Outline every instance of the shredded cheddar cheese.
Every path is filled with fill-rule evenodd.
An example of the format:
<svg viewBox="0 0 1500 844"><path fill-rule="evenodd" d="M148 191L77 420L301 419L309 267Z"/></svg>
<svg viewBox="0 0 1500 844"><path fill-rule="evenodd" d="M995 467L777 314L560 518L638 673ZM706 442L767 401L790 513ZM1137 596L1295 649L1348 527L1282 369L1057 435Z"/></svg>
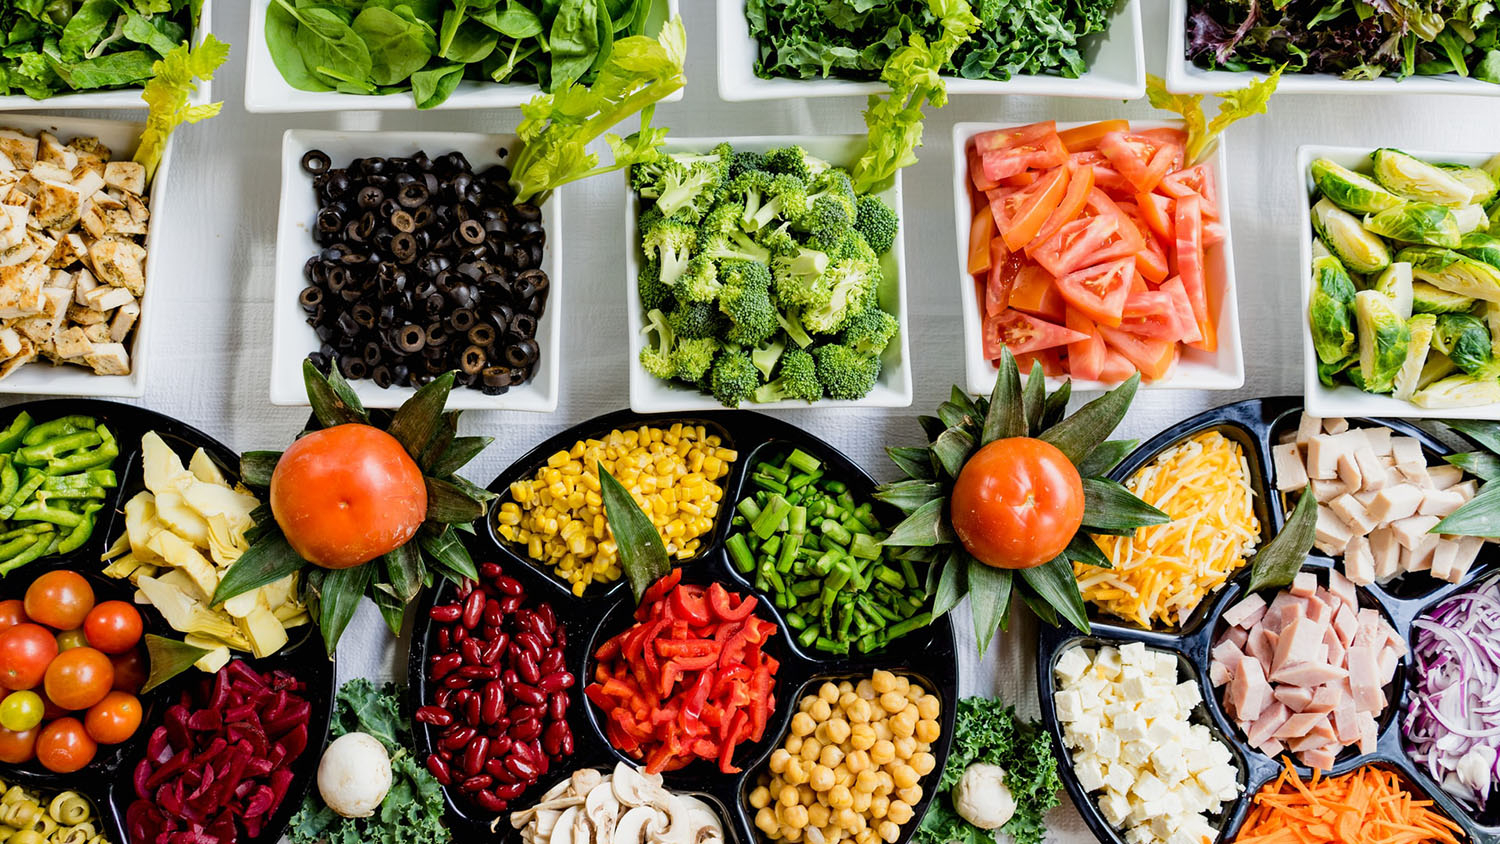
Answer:
<svg viewBox="0 0 1500 844"><path fill-rule="evenodd" d="M1240 447L1215 431L1201 433L1165 451L1130 478L1126 485L1132 493L1173 517L1170 523L1137 529L1131 536L1098 536L1094 538L1114 566L1108 570L1075 563L1075 571L1083 597L1105 611L1148 628L1156 620L1170 625L1183 623L1204 598L1227 581L1255 549L1261 528L1254 510L1248 465Z"/></svg>

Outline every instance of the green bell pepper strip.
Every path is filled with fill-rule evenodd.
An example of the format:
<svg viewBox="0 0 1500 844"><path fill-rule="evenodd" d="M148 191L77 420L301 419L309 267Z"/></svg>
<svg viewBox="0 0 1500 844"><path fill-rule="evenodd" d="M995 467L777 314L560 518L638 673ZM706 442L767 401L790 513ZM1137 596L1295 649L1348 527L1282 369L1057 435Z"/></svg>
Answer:
<svg viewBox="0 0 1500 844"><path fill-rule="evenodd" d="M107 498L107 492L103 487L96 485L79 486L56 489L48 489L44 483L43 488L36 493L37 500L44 501L53 499L62 500L97 499Z"/></svg>
<svg viewBox="0 0 1500 844"><path fill-rule="evenodd" d="M79 523L72 528L59 544L57 549L58 553L66 554L78 549L90 538L95 526L95 514L103 505L98 503L91 503L85 506Z"/></svg>
<svg viewBox="0 0 1500 844"><path fill-rule="evenodd" d="M0 458L0 502L6 502L16 493L20 485L20 477L10 454L2 454Z"/></svg>
<svg viewBox="0 0 1500 844"><path fill-rule="evenodd" d="M98 424L96 419L82 415L69 415L46 422L31 428L21 439L22 445L31 446L41 444L49 440L70 435L82 431L93 431Z"/></svg>
<svg viewBox="0 0 1500 844"><path fill-rule="evenodd" d="M0 542L6 542L23 537L32 537L37 534L51 532L56 528L47 522L27 524L21 527L0 533ZM5 555L0 555L1 560Z"/></svg>
<svg viewBox="0 0 1500 844"><path fill-rule="evenodd" d="M41 466L66 454L95 446L103 441L99 433L92 429L54 438L35 445L25 446L17 451L15 459L22 465Z"/></svg>
<svg viewBox="0 0 1500 844"><path fill-rule="evenodd" d="M11 452L23 443L24 438L32 424L32 419L27 412L22 411L3 432L0 432L0 452Z"/></svg>
<svg viewBox="0 0 1500 844"><path fill-rule="evenodd" d="M45 480L46 475L39 470L32 468L27 468L24 481L0 509L0 519L8 519L12 517L19 507L29 501Z"/></svg>
<svg viewBox="0 0 1500 844"><path fill-rule="evenodd" d="M11 557L0 560L0 575L6 574L47 554L54 544L54 536L50 534L45 534L38 537L29 547Z"/></svg>
<svg viewBox="0 0 1500 844"><path fill-rule="evenodd" d="M101 442L96 447L73 454L66 457L54 458L48 461L46 469L48 475L66 475L106 466L117 458L119 453L117 441L106 425L100 424L97 429Z"/></svg>
<svg viewBox="0 0 1500 844"><path fill-rule="evenodd" d="M115 474L112 470L91 470L68 475L47 476L42 488L45 491L53 491L96 488L110 489L118 486Z"/></svg>
<svg viewBox="0 0 1500 844"><path fill-rule="evenodd" d="M14 537L0 544L0 560L7 559L30 547L40 537L39 533L30 533ZM49 533L55 530L55 527L49 524L45 533Z"/></svg>
<svg viewBox="0 0 1500 844"><path fill-rule="evenodd" d="M53 507L45 501L33 500L17 510L12 517L17 520L32 521L42 521L70 528L76 526L83 518L80 513L64 508Z"/></svg>

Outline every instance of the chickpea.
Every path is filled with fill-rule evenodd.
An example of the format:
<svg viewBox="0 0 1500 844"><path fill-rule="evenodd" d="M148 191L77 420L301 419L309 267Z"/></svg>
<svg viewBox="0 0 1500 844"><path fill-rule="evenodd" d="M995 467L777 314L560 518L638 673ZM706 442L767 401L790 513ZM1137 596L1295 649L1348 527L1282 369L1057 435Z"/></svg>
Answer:
<svg viewBox="0 0 1500 844"><path fill-rule="evenodd" d="M914 683L909 683L908 688L904 691L907 698L914 703L927 696L926 691L920 686Z"/></svg>
<svg viewBox="0 0 1500 844"><path fill-rule="evenodd" d="M889 844L894 844L898 839L900 835L900 826L894 822L888 821L883 821L878 828L878 834L880 838Z"/></svg>
<svg viewBox="0 0 1500 844"><path fill-rule="evenodd" d="M805 740L799 753L799 757L808 762L815 762L818 758L822 749L822 744L815 739L809 738Z"/></svg>
<svg viewBox="0 0 1500 844"><path fill-rule="evenodd" d="M814 693L809 695L806 695L799 699L799 711L807 712L817 697Z"/></svg>
<svg viewBox="0 0 1500 844"><path fill-rule="evenodd" d="M840 707L846 709L853 704L854 701L860 700L857 694L851 691L841 693L837 702Z"/></svg>
<svg viewBox="0 0 1500 844"><path fill-rule="evenodd" d="M819 762L827 767L832 768L839 766L844 760L844 752L836 745L826 745L822 748L819 758Z"/></svg>
<svg viewBox="0 0 1500 844"><path fill-rule="evenodd" d="M856 696L854 701L849 704L845 709L845 713L849 720L855 723L867 723L870 719L872 714L869 701Z"/></svg>
<svg viewBox="0 0 1500 844"><path fill-rule="evenodd" d="M791 728L792 734L796 736L805 737L812 734L816 728L817 724L815 719L807 712L800 712L793 716L791 723Z"/></svg>
<svg viewBox="0 0 1500 844"><path fill-rule="evenodd" d="M794 735L790 735L785 742L783 747L789 755L795 755L799 754L803 741L803 737Z"/></svg>
<svg viewBox="0 0 1500 844"><path fill-rule="evenodd" d="M842 717L835 717L826 723L827 733L829 740L835 744L841 744L849 738L851 730L849 722Z"/></svg>
<svg viewBox="0 0 1500 844"><path fill-rule="evenodd" d="M872 701L879 697L870 680L861 680L855 688L856 694L865 700Z"/></svg>
<svg viewBox="0 0 1500 844"><path fill-rule="evenodd" d="M891 741L885 739L881 739L876 741L870 749L869 754L871 762L876 765L884 765L892 761L895 757L895 748Z"/></svg>
<svg viewBox="0 0 1500 844"><path fill-rule="evenodd" d="M849 789L843 786L836 786L827 793L829 807L836 810L849 808L852 804L852 795Z"/></svg>
<svg viewBox="0 0 1500 844"><path fill-rule="evenodd" d="M840 696L840 692L837 686L830 682L825 682L818 689L817 697L822 700L831 704L837 701Z"/></svg>
<svg viewBox="0 0 1500 844"><path fill-rule="evenodd" d="M910 759L917 751L915 739L910 736L899 738L893 742L896 756L899 759Z"/></svg>
<svg viewBox="0 0 1500 844"><path fill-rule="evenodd" d="M809 777L809 784L815 792L825 792L834 786L834 772L830 767L820 764L813 767Z"/></svg>
<svg viewBox="0 0 1500 844"><path fill-rule="evenodd" d="M877 737L875 730L870 724L857 722L851 728L850 744L854 750L868 750L875 744Z"/></svg>
<svg viewBox="0 0 1500 844"><path fill-rule="evenodd" d="M845 837L844 831L835 825L830 825L821 830L826 841L831 842L837 842L842 841Z"/></svg>
<svg viewBox="0 0 1500 844"><path fill-rule="evenodd" d="M818 698L812 705L807 712L815 722L823 722L828 720L831 716L831 707L828 701Z"/></svg>
<svg viewBox="0 0 1500 844"><path fill-rule="evenodd" d="M868 768L858 774L855 780L855 790L862 793L873 794L880 783L880 779L876 772Z"/></svg>
<svg viewBox="0 0 1500 844"><path fill-rule="evenodd" d="M931 720L936 719L940 713L940 702L937 696L933 695L925 695L917 701L918 710L921 718Z"/></svg>
<svg viewBox="0 0 1500 844"><path fill-rule="evenodd" d="M859 827L859 816L853 810L851 805L851 808L846 808L836 811L834 818L834 822L845 830L853 832Z"/></svg>
<svg viewBox="0 0 1500 844"><path fill-rule="evenodd" d="M890 794L895 788L891 774L885 770L880 770L876 772L880 780L880 785L876 788L876 793Z"/></svg>
<svg viewBox="0 0 1500 844"><path fill-rule="evenodd" d="M889 713L899 713L904 709L908 702L904 695L892 690L888 690L880 695L879 700L879 705Z"/></svg>
<svg viewBox="0 0 1500 844"><path fill-rule="evenodd" d="M917 739L924 742L933 742L937 741L941 734L941 730L940 726L936 720L929 718L925 718L917 722L916 728L914 734Z"/></svg>
<svg viewBox="0 0 1500 844"><path fill-rule="evenodd" d="M895 736L902 737L913 737L917 722L915 718L908 718L906 713L902 712L889 719L890 728Z"/></svg>
<svg viewBox="0 0 1500 844"><path fill-rule="evenodd" d="M900 675L893 675L894 690L904 695L912 685L907 677Z"/></svg>
<svg viewBox="0 0 1500 844"><path fill-rule="evenodd" d="M826 827L830 821L831 813L827 805L820 803L811 804L807 807L808 815L808 825L812 827L819 828Z"/></svg>
<svg viewBox="0 0 1500 844"><path fill-rule="evenodd" d="M809 774L805 765L804 761L798 758L794 758L788 761L783 777L788 784L799 785L808 781Z"/></svg>
<svg viewBox="0 0 1500 844"><path fill-rule="evenodd" d="M779 828L779 824L776 818L774 811L769 808L762 808L756 813L755 823L756 827L768 835L774 836L777 832Z"/></svg>
<svg viewBox="0 0 1500 844"><path fill-rule="evenodd" d="M844 763L848 770L853 773L858 774L868 769L871 763L867 752L862 750L855 750L845 754Z"/></svg>
<svg viewBox="0 0 1500 844"><path fill-rule="evenodd" d="M868 827L859 833L855 837L856 844L873 844L880 839L872 828Z"/></svg>
<svg viewBox="0 0 1500 844"><path fill-rule="evenodd" d="M813 788L808 784L802 784L797 787L798 792L799 804L806 805L816 802L817 795Z"/></svg>
<svg viewBox="0 0 1500 844"><path fill-rule="evenodd" d="M897 790L896 795L897 799L913 805L921 801L923 792L920 786L913 786L913 787Z"/></svg>
<svg viewBox="0 0 1500 844"><path fill-rule="evenodd" d="M778 795L778 802L784 806L792 806L797 804L799 796L796 787L792 785L785 785L780 791Z"/></svg>
<svg viewBox="0 0 1500 844"><path fill-rule="evenodd" d="M787 808L782 814L782 823L800 835L801 829L807 826L809 818L809 810L801 804Z"/></svg>
<svg viewBox="0 0 1500 844"><path fill-rule="evenodd" d="M862 814L868 811L873 795L869 792L856 791L853 792L853 802L852 806L853 810Z"/></svg>
<svg viewBox="0 0 1500 844"><path fill-rule="evenodd" d="M919 781L919 777L915 770L909 765L903 764L897 764L891 767L891 773L893 781L897 788L907 788L916 785Z"/></svg>
<svg viewBox="0 0 1500 844"><path fill-rule="evenodd" d="M884 740L889 741L894 738L888 719L883 718L873 722L877 740Z"/></svg>
<svg viewBox="0 0 1500 844"><path fill-rule="evenodd" d="M912 806L906 802L901 800L896 800L891 803L887 812L887 817L892 821L898 824L903 824L910 820L914 814Z"/></svg>
<svg viewBox="0 0 1500 844"><path fill-rule="evenodd" d="M790 758L790 753L784 749L779 748L772 753L769 762L769 768L772 773L782 773L785 769L786 765Z"/></svg>
<svg viewBox="0 0 1500 844"><path fill-rule="evenodd" d="M803 830L801 829L783 825L778 832L782 840L789 842L801 842L803 835Z"/></svg>
<svg viewBox="0 0 1500 844"><path fill-rule="evenodd" d="M871 676L870 681L873 688L877 693L883 695L888 692L893 691L897 689L896 680L896 675L889 671L885 670L876 670Z"/></svg>
<svg viewBox="0 0 1500 844"><path fill-rule="evenodd" d="M853 691L855 687L852 681L844 680L839 683L837 688L841 694L847 692Z"/></svg>
<svg viewBox="0 0 1500 844"><path fill-rule="evenodd" d="M748 798L751 806L756 809L766 808L770 803L770 792L766 786L759 786L753 789Z"/></svg>
<svg viewBox="0 0 1500 844"><path fill-rule="evenodd" d="M914 754L909 762L920 776L925 776L931 772L935 767L935 757L930 753L924 751Z"/></svg>
<svg viewBox="0 0 1500 844"><path fill-rule="evenodd" d="M872 796L870 808L870 813L873 818L878 819L884 818L887 814L890 802L889 798L884 795L876 794Z"/></svg>

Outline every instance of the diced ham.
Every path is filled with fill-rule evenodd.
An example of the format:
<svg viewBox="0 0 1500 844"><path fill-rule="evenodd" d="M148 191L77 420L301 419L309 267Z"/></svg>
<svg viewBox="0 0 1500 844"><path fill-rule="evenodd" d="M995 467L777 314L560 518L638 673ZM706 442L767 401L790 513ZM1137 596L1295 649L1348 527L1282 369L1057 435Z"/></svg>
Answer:
<svg viewBox="0 0 1500 844"><path fill-rule="evenodd" d="M1331 642L1325 636L1325 646L1328 650L1327 657L1328 662L1333 665L1341 665L1345 663L1347 647L1338 637L1336 632Z"/></svg>
<svg viewBox="0 0 1500 844"><path fill-rule="evenodd" d="M1304 612L1306 618L1325 626L1331 622L1334 611L1328 603L1315 596L1305 597Z"/></svg>
<svg viewBox="0 0 1500 844"><path fill-rule="evenodd" d="M1359 722L1352 698L1345 696L1333 713L1333 721L1337 740L1344 745L1355 743L1359 738Z"/></svg>
<svg viewBox="0 0 1500 844"><path fill-rule="evenodd" d="M1260 747L1275 734L1293 714L1284 704L1277 702L1270 705L1246 730L1247 741L1253 746Z"/></svg>
<svg viewBox="0 0 1500 844"><path fill-rule="evenodd" d="M1349 580L1358 585L1369 585L1375 582L1377 578L1375 560L1371 551L1370 543L1366 536L1356 534L1350 540L1345 550L1345 571Z"/></svg>
<svg viewBox="0 0 1500 844"><path fill-rule="evenodd" d="M1271 688L1266 679L1264 670L1260 662L1251 656L1240 659L1239 668L1229 682L1225 699L1226 705L1234 714L1236 718L1242 721L1253 721L1260 717L1271 697Z"/></svg>
<svg viewBox="0 0 1500 844"><path fill-rule="evenodd" d="M1341 683L1329 683L1316 687L1310 702L1302 711L1317 713L1325 713L1332 712L1339 704L1343 697Z"/></svg>
<svg viewBox="0 0 1500 844"><path fill-rule="evenodd" d="M1284 627L1277 645L1271 671L1273 678L1284 668L1309 663L1317 659L1317 648L1322 638L1322 625L1299 615Z"/></svg>
<svg viewBox="0 0 1500 844"><path fill-rule="evenodd" d="M1218 642L1211 652L1211 657L1214 662L1224 664L1232 668L1237 667L1244 653L1236 643L1227 640Z"/></svg>
<svg viewBox="0 0 1500 844"><path fill-rule="evenodd" d="M1347 673L1344 668L1324 663L1308 663L1287 667L1275 673L1272 678L1274 682L1313 687L1343 679Z"/></svg>
<svg viewBox="0 0 1500 844"><path fill-rule="evenodd" d="M1356 586L1336 570L1329 573L1329 579L1328 592L1337 598L1345 605L1357 609L1358 602Z"/></svg>
<svg viewBox="0 0 1500 844"><path fill-rule="evenodd" d="M1249 628L1260 621L1264 616L1267 603L1259 593L1253 593L1238 602L1223 613L1223 618L1226 623L1234 627Z"/></svg>
<svg viewBox="0 0 1500 844"><path fill-rule="evenodd" d="M1233 643L1243 651L1247 645L1249 637L1249 630L1244 627L1230 627L1224 635L1224 639Z"/></svg>
<svg viewBox="0 0 1500 844"><path fill-rule="evenodd" d="M1377 658L1378 681L1382 687L1393 680L1401 658L1404 654L1404 649L1399 649L1393 645L1388 645L1381 649Z"/></svg>
<svg viewBox="0 0 1500 844"><path fill-rule="evenodd" d="M1327 721L1327 713L1294 713L1273 734L1274 738L1285 740L1301 738L1308 735L1318 723Z"/></svg>
<svg viewBox="0 0 1500 844"><path fill-rule="evenodd" d="M1324 748L1304 751L1299 754L1302 762L1309 767L1324 771L1331 769L1336 762L1337 754L1325 746Z"/></svg>
<svg viewBox="0 0 1500 844"><path fill-rule="evenodd" d="M1272 452L1277 489L1282 492L1303 489L1308 485L1309 479L1298 446L1295 442L1274 446Z"/></svg>
<svg viewBox="0 0 1500 844"><path fill-rule="evenodd" d="M1280 592L1271 602L1262 621L1263 626L1270 631L1278 633L1295 617L1299 617L1305 614L1305 606L1300 600L1286 592Z"/></svg>
<svg viewBox="0 0 1500 844"><path fill-rule="evenodd" d="M1358 644L1349 648L1347 656L1349 673L1356 710L1360 712L1377 713L1383 708L1385 701L1381 690L1382 684L1379 679L1378 653L1372 646Z"/></svg>
<svg viewBox="0 0 1500 844"><path fill-rule="evenodd" d="M1317 588L1317 580L1315 572L1305 571L1297 574L1288 590L1290 594L1301 598L1305 598L1315 595Z"/></svg>
<svg viewBox="0 0 1500 844"><path fill-rule="evenodd" d="M1210 680L1212 685L1217 688L1227 684L1230 680L1232 675L1230 670L1226 663L1218 660L1213 660L1210 665Z"/></svg>
<svg viewBox="0 0 1500 844"><path fill-rule="evenodd" d="M1351 643L1358 628L1357 609L1347 605L1339 610L1335 617L1333 626L1341 643L1346 647Z"/></svg>
<svg viewBox="0 0 1500 844"><path fill-rule="evenodd" d="M1378 726L1373 715L1366 713L1358 713L1359 749L1362 754L1374 753L1377 748L1378 738Z"/></svg>
<svg viewBox="0 0 1500 844"><path fill-rule="evenodd" d="M1279 639L1279 635L1263 627L1251 632L1246 650L1247 654L1256 658L1263 666L1272 664Z"/></svg>
<svg viewBox="0 0 1500 844"><path fill-rule="evenodd" d="M1419 488L1409 485L1394 485L1379 491L1367 509L1367 514L1379 524L1383 524L1401 520L1411 516L1417 512L1423 500L1423 491Z"/></svg>
<svg viewBox="0 0 1500 844"><path fill-rule="evenodd" d="M1307 688L1298 686L1278 685L1273 692L1273 697L1294 712L1300 712L1306 709L1313 699L1313 691Z"/></svg>

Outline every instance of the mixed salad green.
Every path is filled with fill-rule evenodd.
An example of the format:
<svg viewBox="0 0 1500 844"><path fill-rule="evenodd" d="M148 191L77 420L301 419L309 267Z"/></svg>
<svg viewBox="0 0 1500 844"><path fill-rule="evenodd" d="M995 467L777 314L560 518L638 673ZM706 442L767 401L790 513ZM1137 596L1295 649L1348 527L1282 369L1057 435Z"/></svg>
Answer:
<svg viewBox="0 0 1500 844"><path fill-rule="evenodd" d="M1428 408L1483 405L1500 401L1500 239L1490 232L1493 220L1499 220L1500 155L1482 167L1429 162L1388 147L1372 152L1369 172L1354 171L1326 158L1312 162L1310 175L1318 191L1311 213L1315 239L1308 318L1321 380L1328 386L1345 381L1366 392L1390 394Z"/></svg>
<svg viewBox="0 0 1500 844"><path fill-rule="evenodd" d="M203 0L0 0L0 95L24 94L38 100L68 93L138 87L153 76L153 64L187 41L198 25Z"/></svg>

